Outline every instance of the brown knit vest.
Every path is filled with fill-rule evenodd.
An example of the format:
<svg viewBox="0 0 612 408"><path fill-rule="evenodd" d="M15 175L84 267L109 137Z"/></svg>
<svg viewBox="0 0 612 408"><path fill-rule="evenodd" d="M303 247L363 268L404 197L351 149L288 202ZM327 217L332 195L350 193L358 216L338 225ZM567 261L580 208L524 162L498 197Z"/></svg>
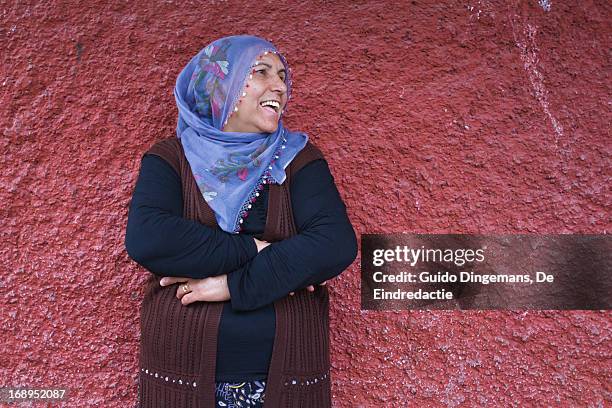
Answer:
<svg viewBox="0 0 612 408"><path fill-rule="evenodd" d="M139 401L141 407L171 408L196 407L215 407L215 372L218 330L223 304L215 302L198 302L184 307L175 296L176 286L162 288L157 277L152 276L148 284L141 312L141 339ZM322 408L331 407L331 394L329 372L328 293L326 286L318 286L314 292L300 291L275 302L276 326L275 338L265 393L265 408L287 407ZM308 143L289 165L285 183L270 185L267 217L263 239L272 243L297 234L292 212L289 186L292 175L310 161L324 157L316 147ZM181 177L184 205L184 217L212 227L218 227L214 214L200 193L179 140L172 137L156 144L146 153L157 155L167 161Z"/></svg>

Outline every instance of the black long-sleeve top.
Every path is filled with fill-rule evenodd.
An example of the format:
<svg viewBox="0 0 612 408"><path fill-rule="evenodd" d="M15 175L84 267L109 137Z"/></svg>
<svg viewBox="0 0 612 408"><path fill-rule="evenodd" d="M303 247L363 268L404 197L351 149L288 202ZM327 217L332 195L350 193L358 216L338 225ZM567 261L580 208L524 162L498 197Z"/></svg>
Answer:
<svg viewBox="0 0 612 408"><path fill-rule="evenodd" d="M199 278L228 274L228 284L231 300L224 304L219 330L216 381L249 381L266 378L272 351L275 328L274 301L311 284L316 284L337 276L355 259L357 248L355 235L325 160L316 160L304 166L292 179L290 189L294 218L298 231L296 236L270 245L259 253L252 237L260 238L265 226L268 201L268 184L264 188L245 220L241 234L228 233L182 217L183 206L180 176L162 158L147 154L142 160L141 169L130 206L125 244L130 257L157 275Z"/></svg>

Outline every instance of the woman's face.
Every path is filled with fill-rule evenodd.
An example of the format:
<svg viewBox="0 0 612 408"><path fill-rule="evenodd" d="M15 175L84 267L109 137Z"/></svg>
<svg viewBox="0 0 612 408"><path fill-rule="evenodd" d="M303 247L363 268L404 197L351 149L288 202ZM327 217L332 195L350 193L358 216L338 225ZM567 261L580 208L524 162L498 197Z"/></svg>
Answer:
<svg viewBox="0 0 612 408"><path fill-rule="evenodd" d="M280 115L287 102L287 87L285 83L286 74L284 65L276 54L270 52L260 57L256 62L252 74L241 94L240 102L236 105L238 109L228 119L223 131L230 132L261 133L271 133L277 130Z"/></svg>

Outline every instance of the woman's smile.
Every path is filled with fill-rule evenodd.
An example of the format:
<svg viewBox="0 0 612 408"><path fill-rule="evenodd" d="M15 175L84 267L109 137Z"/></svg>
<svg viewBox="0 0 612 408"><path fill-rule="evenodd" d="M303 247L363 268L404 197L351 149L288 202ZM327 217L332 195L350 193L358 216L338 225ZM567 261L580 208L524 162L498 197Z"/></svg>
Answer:
<svg viewBox="0 0 612 408"><path fill-rule="evenodd" d="M260 105L265 109L267 109L275 113L277 113L280 109L280 102L276 100L267 100L260 103Z"/></svg>
<svg viewBox="0 0 612 408"><path fill-rule="evenodd" d="M261 111L262 109L264 115L267 115L270 119L271 120L278 121L280 116L278 112L279 112L280 108L280 102L277 101L267 100L261 103L260 102Z"/></svg>

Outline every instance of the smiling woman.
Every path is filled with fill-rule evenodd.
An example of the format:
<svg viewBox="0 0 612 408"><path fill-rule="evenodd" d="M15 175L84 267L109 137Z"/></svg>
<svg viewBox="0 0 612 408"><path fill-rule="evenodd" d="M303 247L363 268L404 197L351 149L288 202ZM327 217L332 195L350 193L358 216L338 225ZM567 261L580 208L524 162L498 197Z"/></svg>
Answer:
<svg viewBox="0 0 612 408"><path fill-rule="evenodd" d="M262 56L256 62L245 88L241 99L240 108L229 119L223 130L227 132L251 132L272 133L276 131L278 126L280 117L287 101L287 87L285 83L286 72L283 64L277 55L269 53Z"/></svg>
<svg viewBox="0 0 612 408"><path fill-rule="evenodd" d="M325 408L331 406L328 319L329 298L325 282L341 273L356 258L356 237L326 161L305 133L288 131L282 124L282 115L291 93L291 80L287 62L271 43L250 35L218 39L198 53L179 75L174 92L179 113L176 137L158 142L144 156L130 207L126 237L127 253L152 273L142 305L139 398L141 407L185 407L242 406L265 407L294 406Z"/></svg>

